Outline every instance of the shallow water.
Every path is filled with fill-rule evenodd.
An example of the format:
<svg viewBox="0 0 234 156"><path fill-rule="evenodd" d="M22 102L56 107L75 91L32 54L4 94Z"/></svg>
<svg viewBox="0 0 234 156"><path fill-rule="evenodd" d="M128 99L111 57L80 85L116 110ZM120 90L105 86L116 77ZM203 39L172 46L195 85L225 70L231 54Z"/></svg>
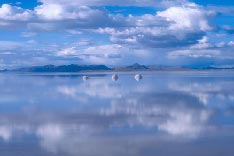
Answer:
<svg viewBox="0 0 234 156"><path fill-rule="evenodd" d="M89 73L90 78L84 82L81 74L0 74L0 156L7 156L126 156L221 156L234 156L234 72L144 72L142 80L138 82L134 78L135 73L118 73L119 78L118 81L112 81L111 77L112 73Z"/></svg>

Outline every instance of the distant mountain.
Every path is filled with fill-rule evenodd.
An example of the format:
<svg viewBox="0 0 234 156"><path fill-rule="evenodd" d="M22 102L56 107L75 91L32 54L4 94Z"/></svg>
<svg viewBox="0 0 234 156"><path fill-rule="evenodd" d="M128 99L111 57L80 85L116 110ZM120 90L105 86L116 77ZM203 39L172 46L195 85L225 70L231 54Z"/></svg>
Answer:
<svg viewBox="0 0 234 156"><path fill-rule="evenodd" d="M114 70L125 71L140 70L147 70L151 68L146 67L148 66L137 64L139 63L135 63L135 64L128 66L124 67L120 67L114 68Z"/></svg>
<svg viewBox="0 0 234 156"><path fill-rule="evenodd" d="M37 66L25 68L21 68L13 70L9 70L5 69L6 70L0 70L0 72L73 72L92 71L138 71L180 71L199 70L234 70L234 67L217 67L209 66L193 67L183 66L185 67L175 66L168 66L152 65L144 66L146 65L141 65L137 63L134 64L129 66L122 67L110 68L104 65L78 65L74 64L68 65L63 65L57 66L53 65Z"/></svg>
<svg viewBox="0 0 234 156"><path fill-rule="evenodd" d="M126 67L128 69L139 70L143 70L150 69L144 65L141 65L137 63L134 64Z"/></svg>
<svg viewBox="0 0 234 156"><path fill-rule="evenodd" d="M191 68L184 67L178 66L170 66L156 65L149 65L147 66L150 70L165 71L173 71L173 70L177 71L186 70L191 70Z"/></svg>
<svg viewBox="0 0 234 156"><path fill-rule="evenodd" d="M118 67L113 68L113 70L118 71L129 71L140 70L144 71L142 70L147 70L151 69L147 67L148 66L137 64L139 63L135 63L135 64L127 66L119 67Z"/></svg>
<svg viewBox="0 0 234 156"><path fill-rule="evenodd" d="M17 69L13 70L9 70L11 71L22 72L72 72L89 71L108 71L112 70L119 71L123 71L140 70L147 70L151 68L146 67L148 66L137 64L139 63L135 63L135 64L129 66L118 68L110 68L104 65L78 65L74 64L68 65L62 65L58 66L52 65L38 66L22 68Z"/></svg>
<svg viewBox="0 0 234 156"><path fill-rule="evenodd" d="M201 66L197 67L183 67L185 68L197 70L233 70L234 68L234 67L230 66Z"/></svg>
<svg viewBox="0 0 234 156"><path fill-rule="evenodd" d="M99 71L106 70L110 70L112 69L104 65L78 65L73 64L69 65L64 65L56 66L52 65L38 66L26 68L22 68L14 70L14 71L25 72L72 72L89 71Z"/></svg>
<svg viewBox="0 0 234 156"><path fill-rule="evenodd" d="M208 70L227 70L234 69L234 67L217 67L210 66L206 67L203 67L199 69Z"/></svg>

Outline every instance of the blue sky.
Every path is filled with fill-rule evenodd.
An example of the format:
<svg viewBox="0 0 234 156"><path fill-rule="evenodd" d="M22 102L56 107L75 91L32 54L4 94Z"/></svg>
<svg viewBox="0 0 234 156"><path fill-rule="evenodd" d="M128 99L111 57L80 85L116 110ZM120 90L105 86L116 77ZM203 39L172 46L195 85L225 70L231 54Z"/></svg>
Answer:
<svg viewBox="0 0 234 156"><path fill-rule="evenodd" d="M187 66L211 66L234 67L234 1L228 0L195 0L191 1L185 0L118 0L25 0L16 1L10 0L2 0L0 4L0 69L39 65L52 64L58 65L63 64L103 64L114 66L128 65L136 62L148 65Z"/></svg>

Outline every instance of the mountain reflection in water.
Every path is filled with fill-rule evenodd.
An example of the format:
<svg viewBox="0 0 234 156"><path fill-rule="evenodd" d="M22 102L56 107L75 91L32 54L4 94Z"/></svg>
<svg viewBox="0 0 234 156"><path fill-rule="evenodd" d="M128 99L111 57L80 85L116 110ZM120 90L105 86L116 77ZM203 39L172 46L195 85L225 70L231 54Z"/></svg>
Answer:
<svg viewBox="0 0 234 156"><path fill-rule="evenodd" d="M135 73L118 73L119 78L116 82L111 80L112 73L90 75L87 81L82 81L82 75L56 75L16 74L0 74L0 155L9 156L16 156L14 155L26 156L30 155L37 156L75 156L79 155L84 156L153 156L166 156L170 155L177 156L212 156L216 155L229 156L233 156L234 150L234 73L230 72L154 72L156 73L145 72L141 81L137 82L134 78Z"/></svg>

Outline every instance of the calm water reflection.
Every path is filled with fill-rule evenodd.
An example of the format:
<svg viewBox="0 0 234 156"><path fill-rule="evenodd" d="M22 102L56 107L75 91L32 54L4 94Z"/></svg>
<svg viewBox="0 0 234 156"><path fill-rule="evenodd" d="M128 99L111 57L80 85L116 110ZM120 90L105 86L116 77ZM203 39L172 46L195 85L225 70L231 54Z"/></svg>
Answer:
<svg viewBox="0 0 234 156"><path fill-rule="evenodd" d="M143 79L138 82L134 79L134 73L119 73L119 79L116 81L112 81L111 74L97 74L92 76L86 81L82 81L82 75L60 75L0 74L0 155L7 156L79 156L156 156L233 156L234 152L234 73L230 72L174 72L169 73L165 72L157 73L142 73Z"/></svg>

